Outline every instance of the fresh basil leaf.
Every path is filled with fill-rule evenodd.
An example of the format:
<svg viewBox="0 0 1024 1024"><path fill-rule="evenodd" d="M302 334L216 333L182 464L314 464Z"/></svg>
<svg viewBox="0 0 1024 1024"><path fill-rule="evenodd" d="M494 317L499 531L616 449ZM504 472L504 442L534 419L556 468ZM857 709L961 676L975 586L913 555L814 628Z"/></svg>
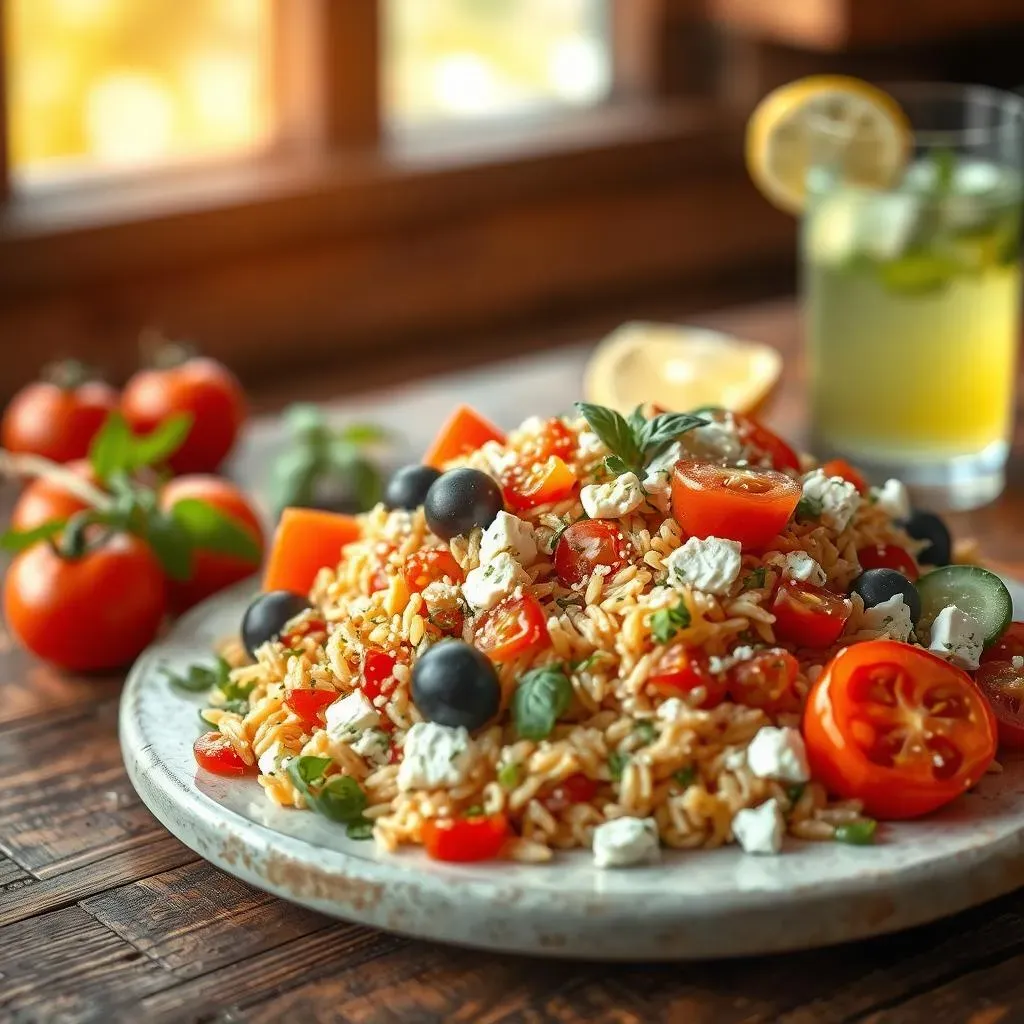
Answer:
<svg viewBox="0 0 1024 1024"><path fill-rule="evenodd" d="M305 796L309 786L316 784L322 779L324 773L331 763L331 758L307 755L294 758L288 763L287 772L296 786Z"/></svg>
<svg viewBox="0 0 1024 1024"><path fill-rule="evenodd" d="M672 777L676 783L685 789L695 781L697 777L697 770L694 765L690 765L674 773Z"/></svg>
<svg viewBox="0 0 1024 1024"><path fill-rule="evenodd" d="M234 699L226 702L220 706L220 710L241 715L245 715L249 710L249 701L244 699Z"/></svg>
<svg viewBox="0 0 1024 1024"><path fill-rule="evenodd" d="M192 428L194 418L191 413L183 412L168 417L147 435L132 438L132 445L129 457L130 464L122 468L129 472L164 462L179 449L187 438Z"/></svg>
<svg viewBox="0 0 1024 1024"><path fill-rule="evenodd" d="M635 731L645 745L652 743L657 739L658 733L654 722L648 719L645 719L638 722L636 726Z"/></svg>
<svg viewBox="0 0 1024 1024"><path fill-rule="evenodd" d="M182 673L176 673L166 668L162 669L163 674L174 688L187 692L193 693L207 691L216 686L220 686L226 679L225 667L227 663L220 660L214 665L192 664Z"/></svg>
<svg viewBox="0 0 1024 1024"><path fill-rule="evenodd" d="M664 608L654 612L651 618L651 626L652 636L657 643L666 644L674 637L679 630L687 628L691 621L691 615L684 599L680 598L679 602L673 608Z"/></svg>
<svg viewBox="0 0 1024 1024"><path fill-rule="evenodd" d="M615 410L591 403L577 402L575 407L585 418L593 431L613 454L619 456L627 466L640 468L642 461L642 453L629 423Z"/></svg>
<svg viewBox="0 0 1024 1024"><path fill-rule="evenodd" d="M608 472L617 475L621 475L627 472L628 468L622 459L618 456L614 455L609 455L604 460L604 465Z"/></svg>
<svg viewBox="0 0 1024 1024"><path fill-rule="evenodd" d="M645 426L647 419L643 411L643 405L637 405L629 415L627 419L627 422L635 438L638 437Z"/></svg>
<svg viewBox="0 0 1024 1024"><path fill-rule="evenodd" d="M519 736L526 739L541 740L550 735L558 719L568 708L572 699L572 684L560 665L550 665L528 671L520 677L512 699L512 714Z"/></svg>
<svg viewBox="0 0 1024 1024"><path fill-rule="evenodd" d="M135 438L124 416L119 411L113 411L107 418L99 432L91 442L89 452L89 461L97 478L104 483L116 473L131 473L132 457L135 445Z"/></svg>
<svg viewBox="0 0 1024 1024"><path fill-rule="evenodd" d="M482 806L483 805L475 804L465 810L462 816L465 818L475 818L484 816L484 810Z"/></svg>
<svg viewBox="0 0 1024 1024"><path fill-rule="evenodd" d="M146 519L143 529L143 538L150 546L169 578L180 582L189 580L192 573L192 554L193 546L187 532L177 520L163 513L155 513Z"/></svg>
<svg viewBox="0 0 1024 1024"><path fill-rule="evenodd" d="M362 841L371 839L373 831L373 822L369 819L361 816L348 822L346 829L346 837L351 840Z"/></svg>
<svg viewBox="0 0 1024 1024"><path fill-rule="evenodd" d="M509 762L502 766L497 773L497 780L500 786L506 790L511 790L517 787L521 778L522 768L517 762Z"/></svg>
<svg viewBox="0 0 1024 1024"><path fill-rule="evenodd" d="M746 576L742 582L741 593L755 589L760 589L765 586L766 578L766 567L758 567Z"/></svg>
<svg viewBox="0 0 1024 1024"><path fill-rule="evenodd" d="M16 553L26 550L38 543L53 538L67 526L67 518L50 521L28 530L20 530L9 529L0 536L0 548L9 552Z"/></svg>
<svg viewBox="0 0 1024 1024"><path fill-rule="evenodd" d="M368 803L366 795L356 780L348 775L335 775L326 781L320 788L314 799L314 810L333 821L347 823L360 818Z"/></svg>
<svg viewBox="0 0 1024 1024"><path fill-rule="evenodd" d="M709 420L687 413L662 413L645 422L644 426L639 433L637 441L645 463L654 458L670 444L688 431L708 424Z"/></svg>
<svg viewBox="0 0 1024 1024"><path fill-rule="evenodd" d="M794 515L799 520L815 520L821 517L823 510L823 504L821 500L807 497L803 497L797 504Z"/></svg>
<svg viewBox="0 0 1024 1024"><path fill-rule="evenodd" d="M613 781L621 781L625 768L629 761L629 756L626 752L614 751L609 755L608 764L610 775Z"/></svg>
<svg viewBox="0 0 1024 1024"><path fill-rule="evenodd" d="M259 562L261 555L260 545L250 532L229 516L201 499L187 498L174 503L170 511L172 519L184 532L193 548L233 556L250 562L255 566Z"/></svg>
<svg viewBox="0 0 1024 1024"><path fill-rule="evenodd" d="M247 700L255 687L255 679L241 682L230 679L230 668L226 662L221 661L221 678L216 685L227 703L237 700Z"/></svg>

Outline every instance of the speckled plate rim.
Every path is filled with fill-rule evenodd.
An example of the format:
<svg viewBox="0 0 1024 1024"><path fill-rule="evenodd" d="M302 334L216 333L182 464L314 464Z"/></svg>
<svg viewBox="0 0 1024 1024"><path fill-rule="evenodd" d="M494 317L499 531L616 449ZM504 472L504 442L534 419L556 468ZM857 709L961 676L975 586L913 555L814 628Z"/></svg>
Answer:
<svg viewBox="0 0 1024 1024"><path fill-rule="evenodd" d="M120 710L120 740L128 775L145 804L169 831L206 860L251 884L286 899L339 918L416 937L509 952L613 960L701 959L787 951L836 943L902 929L960 911L1024 885L1024 760L1013 760L946 811L919 822L887 826L882 843L869 849L791 841L779 858L752 857L736 849L668 853L660 865L616 871L596 871L586 851L562 854L548 866L492 862L475 865L437 865L416 849L381 855L371 843L354 843L335 825L315 816L270 806L254 779L221 779L197 770L191 757L199 700L171 691L162 672L210 657L211 642L235 629L252 591L248 585L222 593L190 612L136 661L125 683ZM1024 585L1011 584L1017 617L1024 615Z"/></svg>

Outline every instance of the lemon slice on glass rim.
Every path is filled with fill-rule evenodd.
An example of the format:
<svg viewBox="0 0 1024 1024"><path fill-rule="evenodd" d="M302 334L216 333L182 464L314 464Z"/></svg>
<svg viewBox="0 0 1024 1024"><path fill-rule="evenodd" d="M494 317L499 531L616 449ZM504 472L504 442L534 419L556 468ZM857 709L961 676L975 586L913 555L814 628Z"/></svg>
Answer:
<svg viewBox="0 0 1024 1024"><path fill-rule="evenodd" d="M897 102L887 93L859 79L835 74L803 78L779 87L762 100L747 123L746 157L749 173L760 191L775 205L789 213L801 213L806 203L808 174L812 167L821 167L838 176L844 184L870 188L888 188L905 167L912 149L913 135L908 118Z"/></svg>
<svg viewBox="0 0 1024 1024"><path fill-rule="evenodd" d="M631 322L619 327L601 342L590 357L584 374L584 393L588 401L616 409L624 415L648 401L666 410L687 411L706 406L717 406L748 413L762 404L774 387L782 370L782 357L774 347L742 340L719 332L667 323Z"/></svg>

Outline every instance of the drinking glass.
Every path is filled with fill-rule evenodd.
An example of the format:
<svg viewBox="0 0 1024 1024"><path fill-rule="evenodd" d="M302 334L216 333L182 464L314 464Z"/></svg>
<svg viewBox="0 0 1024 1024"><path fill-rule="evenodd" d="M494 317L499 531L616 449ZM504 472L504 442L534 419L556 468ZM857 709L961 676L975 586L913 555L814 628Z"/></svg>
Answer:
<svg viewBox="0 0 1024 1024"><path fill-rule="evenodd" d="M817 127L808 180L809 199L800 235L811 406L811 444L821 457L846 457L865 469L875 483L894 475L907 483L917 504L937 509L971 509L994 499L1002 491L1013 418L1021 277L1020 246L1024 97L988 88L947 84L913 84L888 89L907 115L913 134L906 164L887 189L851 185L834 155L841 150L827 123Z"/></svg>

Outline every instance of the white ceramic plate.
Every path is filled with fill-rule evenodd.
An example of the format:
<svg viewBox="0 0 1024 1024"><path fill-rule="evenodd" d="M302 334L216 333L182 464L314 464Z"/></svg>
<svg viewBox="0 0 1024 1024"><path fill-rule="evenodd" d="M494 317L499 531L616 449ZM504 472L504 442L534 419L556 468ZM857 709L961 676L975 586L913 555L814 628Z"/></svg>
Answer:
<svg viewBox="0 0 1024 1024"><path fill-rule="evenodd" d="M736 849L667 853L660 865L615 871L594 870L588 851L563 854L547 867L498 862L461 866L432 863L418 849L390 855L376 853L373 843L347 840L341 827L311 813L279 809L265 799L255 779L224 779L197 770L190 747L198 732L200 699L174 691L160 672L209 659L212 643L237 629L250 592L236 589L215 597L182 619L167 637L143 654L129 675L121 704L120 737L129 776L147 806L173 834L209 861L252 884L284 898L341 918L423 938L522 953L621 960L694 959L792 950L870 936L930 921L1024 885L1024 760L1007 762L1004 774L990 776L948 810L923 821L886 827L880 844L864 848L789 840L779 857L748 856ZM1024 586L1012 585L1017 618L1024 617Z"/></svg>

